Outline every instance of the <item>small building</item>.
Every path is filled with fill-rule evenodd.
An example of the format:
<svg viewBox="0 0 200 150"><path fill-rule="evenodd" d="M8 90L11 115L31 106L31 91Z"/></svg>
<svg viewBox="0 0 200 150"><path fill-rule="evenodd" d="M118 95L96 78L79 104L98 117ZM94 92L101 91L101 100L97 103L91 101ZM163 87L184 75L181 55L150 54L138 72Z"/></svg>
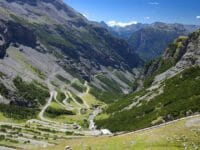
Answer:
<svg viewBox="0 0 200 150"><path fill-rule="evenodd" d="M100 130L102 134L103 135L111 135L112 133L107 129L102 129Z"/></svg>

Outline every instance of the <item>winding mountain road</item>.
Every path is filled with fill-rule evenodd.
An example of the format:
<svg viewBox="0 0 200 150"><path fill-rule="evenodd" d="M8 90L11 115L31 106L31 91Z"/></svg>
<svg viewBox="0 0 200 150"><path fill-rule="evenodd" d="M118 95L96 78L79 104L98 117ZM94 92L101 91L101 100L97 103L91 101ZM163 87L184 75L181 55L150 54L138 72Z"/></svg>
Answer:
<svg viewBox="0 0 200 150"><path fill-rule="evenodd" d="M80 106L80 108L84 107L78 102L77 101L72 95L70 91L67 91L67 93L69 96L74 102L75 103L79 106Z"/></svg>
<svg viewBox="0 0 200 150"><path fill-rule="evenodd" d="M82 96L82 97L86 95L90 92L90 86L89 88L88 83L89 82L85 81L84 86L86 87L86 91L85 92ZM85 106L86 106L87 109L91 108L90 107L84 99L82 98Z"/></svg>
<svg viewBox="0 0 200 150"><path fill-rule="evenodd" d="M51 121L45 118L44 115L45 112L47 108L48 108L52 101L54 97L54 95L57 93L55 91L51 91L50 93L50 97L48 101L42 109L40 113L39 112L39 117L42 121L51 122Z"/></svg>

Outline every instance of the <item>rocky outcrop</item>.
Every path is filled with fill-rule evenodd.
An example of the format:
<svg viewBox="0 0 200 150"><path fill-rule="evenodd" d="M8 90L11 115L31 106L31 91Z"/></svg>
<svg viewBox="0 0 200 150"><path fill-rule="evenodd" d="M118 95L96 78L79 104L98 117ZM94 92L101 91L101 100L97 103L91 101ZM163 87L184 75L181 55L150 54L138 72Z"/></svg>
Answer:
<svg viewBox="0 0 200 150"><path fill-rule="evenodd" d="M199 30L189 35L189 37L182 36L177 39L171 44L169 46L165 51L163 55L158 59L152 61L146 65L144 73L148 76L155 76L155 78L154 82L159 82L165 80L165 79L175 75L179 72L187 68L200 65L200 30Z"/></svg>
<svg viewBox="0 0 200 150"><path fill-rule="evenodd" d="M34 48L36 47L37 39L37 38L33 31L22 25L18 23L11 21L6 21L0 20L0 58L2 58L4 57L6 53L6 49L8 48L11 43L18 43L18 45L25 45Z"/></svg>
<svg viewBox="0 0 200 150"><path fill-rule="evenodd" d="M182 57L186 52L187 48L187 47L189 40L187 36L180 36L179 38L175 39L173 43L169 44L169 47L165 50L163 55L162 56L162 57L156 59L151 61L150 62L146 64L144 73L148 76L154 74L155 72L160 73L164 72L165 71L176 64Z"/></svg>
<svg viewBox="0 0 200 150"><path fill-rule="evenodd" d="M3 37L0 36L0 58L3 58L5 56L6 52L7 45L4 40Z"/></svg>
<svg viewBox="0 0 200 150"><path fill-rule="evenodd" d="M4 24L0 23L0 57L1 59L4 58L5 54L6 54L6 50L9 45L10 42L7 28L6 27Z"/></svg>
<svg viewBox="0 0 200 150"><path fill-rule="evenodd" d="M7 29L6 29L8 33L9 37L9 41L14 43L18 43L24 45L34 48L35 48L37 39L35 34L34 34L33 30L30 29L18 23L17 23L10 21L8 22L6 22L5 25Z"/></svg>
<svg viewBox="0 0 200 150"><path fill-rule="evenodd" d="M197 31L193 33L189 36L188 42L185 48L185 52L176 65L177 68L185 68L195 65L200 65L200 30Z"/></svg>

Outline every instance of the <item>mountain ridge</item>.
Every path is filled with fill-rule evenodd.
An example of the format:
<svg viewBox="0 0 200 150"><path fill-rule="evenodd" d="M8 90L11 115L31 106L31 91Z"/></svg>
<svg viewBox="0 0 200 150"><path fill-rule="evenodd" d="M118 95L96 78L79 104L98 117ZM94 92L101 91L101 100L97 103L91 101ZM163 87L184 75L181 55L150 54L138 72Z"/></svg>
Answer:
<svg viewBox="0 0 200 150"><path fill-rule="evenodd" d="M102 21L102 25L107 28L108 31L115 36L124 39L133 47L143 60L148 61L155 58L160 56L163 52L163 51L173 40L179 36L183 35L187 35L195 31L200 28L200 26L198 25L186 25L178 23L170 23L156 22L149 24L141 24L141 23L130 25L126 27L111 27L103 25Z"/></svg>
<svg viewBox="0 0 200 150"><path fill-rule="evenodd" d="M76 57L81 54L82 55L88 51L83 52L83 49L87 50L91 49L89 53L83 57L87 57L91 55L90 59L94 59L95 62L98 57L100 63L106 66L106 64L114 66L115 62L119 67L122 60L127 64L123 66L128 66L132 67L140 61L131 49L123 40L119 40L109 35L104 29L97 25L92 22L87 21L82 15L76 12L65 4L60 1L36 1L38 6L25 5L21 5L16 2L11 1L9 7L5 2L1 2L1 5L6 8L7 6L9 11L14 11L15 16L12 13L11 19L15 19L13 20L28 26L28 28L32 28L38 38L45 35L40 35L40 31L36 31L42 29L44 34L46 34L49 36L47 32L53 32L59 36L55 38L61 39L65 45L60 42L60 46L56 43L52 41L42 41L45 42L50 42L55 48L62 49L68 49L68 52L65 54L71 54L71 56ZM63 19L63 16L59 14L63 11L59 9L59 13L58 11L50 8L55 5L54 2L64 5L63 7L66 12L64 13L65 19ZM42 13L42 16L38 16L33 10L31 13L31 9L37 9L38 13ZM113 53L115 58L110 59L107 53ZM74 32L69 39L66 34L68 32ZM45 10L49 9L48 14L42 10L42 6ZM18 12L18 7L22 7L23 11ZM50 2L54 5L50 6L45 4ZM115 43L117 44L110 45L105 42ZM56 22L51 23L51 17ZM59 30L59 24L64 25ZM51 27L46 29L45 24ZM19 16L23 18L17 18L15 15L19 15ZM23 17L29 16L28 20ZM100 38L104 35L105 40ZM89 35L94 35L93 39ZM98 43L101 40L103 44ZM75 47L77 52L73 51ZM37 7L41 7L40 11ZM99 53L97 57L95 53ZM79 51L80 54L75 54ZM34 18L34 23L32 19L30 18ZM116 60L117 57L120 61ZM134 57L132 60L131 56ZM53 28L54 23L56 23ZM81 40L81 36L83 37ZM134 58L136 59L134 62ZM93 46L90 45L93 44Z"/></svg>
<svg viewBox="0 0 200 150"><path fill-rule="evenodd" d="M12 97L16 102L18 89L14 84L14 80L18 76L23 79L23 82L30 82L31 84L36 81L46 86L52 85L49 88L63 87L62 82L66 81L72 91L77 95L81 95L85 88L84 81L87 81L91 89L90 93L92 93L101 100L108 102L116 100L118 97L123 95L132 91L132 85L135 81L135 75L132 69L144 63L143 62L130 46L124 40L116 38L109 34L109 32L96 23L88 21L85 17L70 7L60 0L49 0L42 1L40 0L31 1L17 0L19 1L6 0L8 1L0 0L0 49L1 63L0 68L2 76L1 82L10 92L9 98ZM51 83L49 84L49 77L54 69L59 70L50 80ZM19 101L15 103L20 105L20 99L21 100L29 105L27 98L19 99ZM4 97L2 97L2 101L10 101ZM113 92L113 96L110 96L109 92ZM77 80L78 84L73 82ZM112 84L116 84L115 88Z"/></svg>

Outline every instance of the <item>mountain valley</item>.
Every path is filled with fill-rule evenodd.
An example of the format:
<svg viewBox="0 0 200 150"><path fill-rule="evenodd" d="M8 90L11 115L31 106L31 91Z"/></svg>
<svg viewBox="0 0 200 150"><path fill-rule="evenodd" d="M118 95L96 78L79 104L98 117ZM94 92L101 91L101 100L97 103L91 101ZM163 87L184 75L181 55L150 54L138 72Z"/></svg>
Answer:
<svg viewBox="0 0 200 150"><path fill-rule="evenodd" d="M69 6L63 0L0 0L0 149L6 150L21 149L31 150L48 149L98 149L102 150L123 149L163 149L169 143L169 149L198 149L200 145L199 137L200 117L200 31L198 25L169 24L158 22L151 24L140 24L128 26L124 28L110 28L104 23L89 21L86 17Z"/></svg>

